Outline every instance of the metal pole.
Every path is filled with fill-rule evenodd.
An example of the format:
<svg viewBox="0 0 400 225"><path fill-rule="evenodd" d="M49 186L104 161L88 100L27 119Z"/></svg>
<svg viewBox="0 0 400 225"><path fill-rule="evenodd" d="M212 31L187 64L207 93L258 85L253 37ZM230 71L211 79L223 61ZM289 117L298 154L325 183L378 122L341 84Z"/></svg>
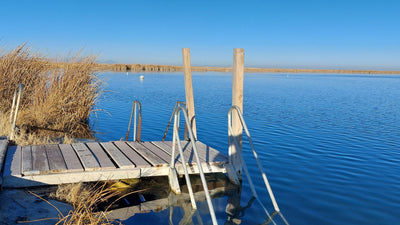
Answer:
<svg viewBox="0 0 400 225"><path fill-rule="evenodd" d="M13 140L14 132L15 132L16 124L18 113L20 102L20 101L22 94L23 88L23 84L20 84L19 86L19 90L17 102L15 111L14 118L12 126L12 130L10 136L10 140Z"/></svg>
<svg viewBox="0 0 400 225"><path fill-rule="evenodd" d="M12 125L12 119L14 111L15 103L17 96L17 92L18 88L16 88L14 92L14 95L11 109L10 118L10 125Z"/></svg>
<svg viewBox="0 0 400 225"><path fill-rule="evenodd" d="M187 122L190 140L192 141L193 145L193 150L196 160L200 175L204 191L206 195L206 199L208 204L210 214L213 224L218 224L216 218L215 212L212 203L208 188L204 174L198 154L194 135L191 129L191 122L188 117L187 113L184 107L180 106L177 110L177 111L181 110Z"/></svg>
<svg viewBox="0 0 400 225"><path fill-rule="evenodd" d="M257 165L261 173L265 184L269 194L274 206L274 209L279 212L280 210L277 203L275 198L271 187L265 173L262 168L260 161L259 161L257 152L255 150L249 131L245 122L242 114L239 108L236 107L237 114L239 115L241 122L249 141L252 151L257 163Z"/></svg>
<svg viewBox="0 0 400 225"><path fill-rule="evenodd" d="M137 128L136 124L137 118L136 119L137 113L137 105L135 100L134 105L134 130L133 137L133 141L136 141L136 128Z"/></svg>
<svg viewBox="0 0 400 225"><path fill-rule="evenodd" d="M128 137L130 132L131 123L132 121L132 117L134 110L135 101L133 101L133 104L131 110L130 118L128 128L126 137L125 141L128 141Z"/></svg>

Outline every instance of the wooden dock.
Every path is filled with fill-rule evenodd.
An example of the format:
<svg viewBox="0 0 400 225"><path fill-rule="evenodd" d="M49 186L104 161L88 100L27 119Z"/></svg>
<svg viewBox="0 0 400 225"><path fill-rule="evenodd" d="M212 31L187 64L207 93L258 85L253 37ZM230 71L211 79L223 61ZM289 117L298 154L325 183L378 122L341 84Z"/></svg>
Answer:
<svg viewBox="0 0 400 225"><path fill-rule="evenodd" d="M171 161L172 142L165 141L143 142L134 142L117 141L113 142L94 142L82 143L24 146L11 146L5 147L3 152L5 156L4 167L2 174L2 187L24 187L48 185L53 185L65 183L86 182L105 180L114 180L135 178L157 176L168 176L169 170L169 165ZM199 156L204 173L226 173L226 164L228 164L228 157L199 141L196 141L196 146L198 150ZM194 156L192 143L187 141L182 141L183 152L190 175L199 173ZM175 159L177 172L183 175L183 169L180 156ZM0 165L2 158L0 149Z"/></svg>

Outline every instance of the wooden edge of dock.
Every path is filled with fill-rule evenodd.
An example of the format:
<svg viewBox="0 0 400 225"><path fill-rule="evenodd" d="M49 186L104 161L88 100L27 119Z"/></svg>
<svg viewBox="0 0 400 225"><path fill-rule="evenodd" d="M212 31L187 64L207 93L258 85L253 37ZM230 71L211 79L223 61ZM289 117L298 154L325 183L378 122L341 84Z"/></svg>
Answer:
<svg viewBox="0 0 400 225"><path fill-rule="evenodd" d="M104 142L93 144L78 143L70 144L20 146L8 146L7 139L0 139L0 161L2 169L0 176L1 188L17 188L48 185L55 185L64 183L68 183L106 181L135 178L159 176L168 176L169 172L169 165L171 154L172 142ZM228 158L216 150L197 140L198 153L201 161L200 164L204 173L223 173L230 172L229 168L227 169ZM198 166L193 157L192 144L183 141L184 149L184 154L187 160L186 164L189 174L200 174ZM184 174L184 169L178 157L175 167L178 174ZM106 158L113 166L112 168L104 162ZM96 167L90 164L91 161L96 162ZM75 164L80 164L78 170ZM99 152L104 153L99 156ZM122 164L125 159L126 163Z"/></svg>
<svg viewBox="0 0 400 225"><path fill-rule="evenodd" d="M3 167L5 159L6 152L8 144L8 140L7 137L3 136L0 136L0 189L2 186L2 175Z"/></svg>

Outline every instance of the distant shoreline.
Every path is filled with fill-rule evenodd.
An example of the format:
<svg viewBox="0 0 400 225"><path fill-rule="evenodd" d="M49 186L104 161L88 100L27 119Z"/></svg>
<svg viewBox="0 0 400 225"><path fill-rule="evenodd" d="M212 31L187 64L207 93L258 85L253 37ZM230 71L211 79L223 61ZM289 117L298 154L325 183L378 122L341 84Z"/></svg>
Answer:
<svg viewBox="0 0 400 225"><path fill-rule="evenodd" d="M322 69L294 69L272 68L245 68L245 73L312 73L335 74L400 74L400 71L371 70L344 70ZM141 64L101 64L97 63L94 67L96 71L103 71L126 72L183 72L183 66L163 65ZM232 68L228 67L206 67L192 66L192 72L232 72ZM58 62L58 66L61 66Z"/></svg>

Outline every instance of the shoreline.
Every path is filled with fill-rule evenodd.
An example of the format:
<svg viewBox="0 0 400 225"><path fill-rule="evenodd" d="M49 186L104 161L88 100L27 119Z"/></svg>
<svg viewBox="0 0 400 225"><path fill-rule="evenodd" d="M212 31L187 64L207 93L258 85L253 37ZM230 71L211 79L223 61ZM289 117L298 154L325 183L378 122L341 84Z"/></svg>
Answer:
<svg viewBox="0 0 400 225"><path fill-rule="evenodd" d="M244 71L246 73L312 73L335 74L400 74L400 71L373 70L353 70L345 69L347 70L333 69L295 69L273 68L246 68L245 66ZM97 71L103 71L126 72L183 72L183 66L162 65L142 64L95 64L94 68ZM232 67L211 67L191 66L193 72L232 72Z"/></svg>

